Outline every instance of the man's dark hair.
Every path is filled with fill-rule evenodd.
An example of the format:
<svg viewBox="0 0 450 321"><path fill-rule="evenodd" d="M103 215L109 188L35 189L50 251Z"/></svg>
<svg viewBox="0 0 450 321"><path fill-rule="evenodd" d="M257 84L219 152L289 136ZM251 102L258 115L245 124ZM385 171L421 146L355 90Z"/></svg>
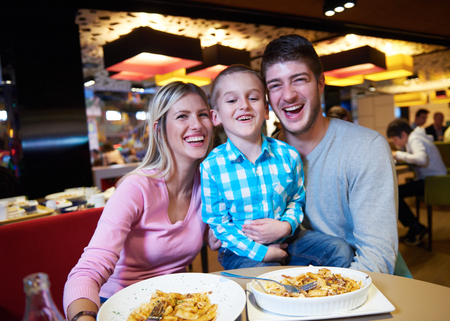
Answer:
<svg viewBox="0 0 450 321"><path fill-rule="evenodd" d="M322 64L313 46L310 41L303 37L298 35L293 34L291 35L282 36L270 42L266 47L262 57L260 72L265 83L266 72L268 68L274 64L292 61L296 61L305 63L313 73L318 82L323 70Z"/></svg>
<svg viewBox="0 0 450 321"><path fill-rule="evenodd" d="M415 117L418 117L422 114L428 114L429 112L428 110L424 109L420 109L416 112Z"/></svg>
<svg viewBox="0 0 450 321"><path fill-rule="evenodd" d="M393 121L389 123L387 130L387 137L390 138L395 137L393 136L401 137L401 132L405 132L408 136L413 130L409 124L408 121L402 118L398 118Z"/></svg>

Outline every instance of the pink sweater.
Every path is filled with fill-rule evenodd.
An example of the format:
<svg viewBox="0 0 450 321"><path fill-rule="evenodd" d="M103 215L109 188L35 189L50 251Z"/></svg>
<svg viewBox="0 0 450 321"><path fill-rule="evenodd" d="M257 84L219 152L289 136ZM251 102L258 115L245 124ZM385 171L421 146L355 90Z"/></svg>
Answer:
<svg viewBox="0 0 450 321"><path fill-rule="evenodd" d="M198 172L195 177L190 207L184 221L180 221L172 224L169 219L167 211L169 198L164 179L156 179L138 175L129 176L120 185L109 200L106 205L94 234L76 266L71 271L65 286L63 303L65 313L70 304L75 300L81 298L88 298L100 306L100 297L108 298L120 290L136 282L160 275L186 271L186 267L195 259L202 246L205 227L201 217L200 178Z"/></svg>

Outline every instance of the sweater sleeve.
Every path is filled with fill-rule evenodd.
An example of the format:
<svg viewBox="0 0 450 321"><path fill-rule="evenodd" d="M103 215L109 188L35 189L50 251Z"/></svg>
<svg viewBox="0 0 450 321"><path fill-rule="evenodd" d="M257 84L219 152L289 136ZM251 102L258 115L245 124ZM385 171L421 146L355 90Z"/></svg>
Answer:
<svg viewBox="0 0 450 321"><path fill-rule="evenodd" d="M108 201L101 216L97 227L89 244L85 249L79 261L69 274L68 279L65 285L63 302L66 315L68 306L76 299L85 298L91 300L100 308L99 290L113 273L128 234L134 221L138 220L143 207L143 202L142 191L139 186L132 181L126 179L117 189L113 195Z"/></svg>
<svg viewBox="0 0 450 321"><path fill-rule="evenodd" d="M353 221L353 232L355 240L356 252L351 268L362 270L393 274L394 270L398 248L397 218L398 192L395 168L389 147L383 136L379 135L366 146L360 146L360 161L349 164L352 168L348 171L352 173L349 179L349 196L350 210Z"/></svg>

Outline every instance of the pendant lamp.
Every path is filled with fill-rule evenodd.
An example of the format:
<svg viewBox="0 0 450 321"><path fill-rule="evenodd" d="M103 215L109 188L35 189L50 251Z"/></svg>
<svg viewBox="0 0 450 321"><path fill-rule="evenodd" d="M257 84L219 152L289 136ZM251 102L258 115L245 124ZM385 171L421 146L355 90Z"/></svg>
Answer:
<svg viewBox="0 0 450 321"><path fill-rule="evenodd" d="M105 70L118 73L114 77L122 80L121 75L129 80L133 77L135 78L131 80L138 80L137 78L147 79L157 74L165 74L183 68L189 68L202 64L202 51L199 39L176 35L158 31L148 27L140 27L134 29L128 34L121 37L103 46Z"/></svg>

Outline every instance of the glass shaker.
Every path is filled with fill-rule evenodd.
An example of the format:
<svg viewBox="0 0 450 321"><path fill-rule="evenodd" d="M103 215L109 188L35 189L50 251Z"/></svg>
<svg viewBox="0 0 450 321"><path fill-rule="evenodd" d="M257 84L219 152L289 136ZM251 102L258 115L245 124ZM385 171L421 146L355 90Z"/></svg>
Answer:
<svg viewBox="0 0 450 321"><path fill-rule="evenodd" d="M22 321L63 321L65 320L54 303L50 290L50 285L48 275L44 273L35 273L27 276L23 279L24 287L24 291L26 295L26 304L25 313Z"/></svg>

